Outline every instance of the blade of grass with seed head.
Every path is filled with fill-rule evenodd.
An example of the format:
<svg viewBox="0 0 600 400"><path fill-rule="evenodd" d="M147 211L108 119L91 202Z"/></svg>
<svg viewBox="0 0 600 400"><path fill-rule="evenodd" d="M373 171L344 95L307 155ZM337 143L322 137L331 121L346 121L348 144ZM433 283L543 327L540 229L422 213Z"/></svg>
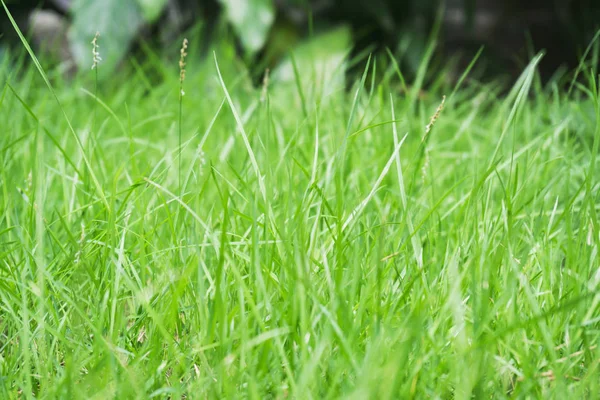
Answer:
<svg viewBox="0 0 600 400"><path fill-rule="evenodd" d="M85 149L79 137L75 131L68 116L59 99L43 68L35 55L28 42L21 31L5 3L4 0L0 0L5 11L12 25L19 37L22 43L44 81L58 105L68 125L68 127L81 153L81 155L88 170L91 178L98 193L108 212L110 212L110 206L107 200L101 185L93 171L93 169L85 153Z"/></svg>

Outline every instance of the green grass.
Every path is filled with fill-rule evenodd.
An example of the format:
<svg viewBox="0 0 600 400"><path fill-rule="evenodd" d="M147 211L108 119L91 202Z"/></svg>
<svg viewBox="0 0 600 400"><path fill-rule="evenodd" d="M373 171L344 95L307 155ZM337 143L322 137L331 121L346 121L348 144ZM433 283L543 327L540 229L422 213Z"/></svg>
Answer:
<svg viewBox="0 0 600 400"><path fill-rule="evenodd" d="M384 58L371 58L363 76L344 91L342 67L331 72L339 79L323 80L319 67L306 68L307 60L294 60L291 79L272 78L268 87L255 89L230 44L215 44L216 56L201 60L191 41L180 125L178 47L166 59L150 53L146 64L133 61L110 80L99 82L96 93L93 73L65 82L56 72L4 62L0 68L3 84L0 100L0 372L0 398L331 398L597 398L600 394L600 320L598 186L599 105L593 75L584 64L582 79L569 95L559 90L560 79L541 86L533 60L510 92L502 96L500 86L467 81L456 90L424 63L417 80L431 88L420 96L421 84L406 87L395 66ZM425 128L445 94L450 95L432 131L425 136Z"/></svg>

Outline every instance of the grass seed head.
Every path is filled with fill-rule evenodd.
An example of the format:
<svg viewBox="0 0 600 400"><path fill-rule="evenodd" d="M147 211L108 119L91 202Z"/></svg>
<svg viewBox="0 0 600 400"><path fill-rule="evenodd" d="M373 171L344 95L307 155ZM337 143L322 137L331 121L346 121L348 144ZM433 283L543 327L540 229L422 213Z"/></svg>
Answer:
<svg viewBox="0 0 600 400"><path fill-rule="evenodd" d="M99 63L102 59L99 53L99 50L98 39L100 35L97 31L91 43L92 44L92 48L93 62L92 69L93 69L97 68Z"/></svg>
<svg viewBox="0 0 600 400"><path fill-rule="evenodd" d="M428 134L431 130L439 117L444 107L446 97L445 95L442 97L442 101L436 110L435 114L431 117L429 124L427 125L425 129L425 133Z"/></svg>
<svg viewBox="0 0 600 400"><path fill-rule="evenodd" d="M186 67L185 59L187 55L188 42L187 38L184 38L180 52L179 69L180 67L180 75L181 97L185 94L183 90L183 83L185 79L186 74L185 65Z"/></svg>

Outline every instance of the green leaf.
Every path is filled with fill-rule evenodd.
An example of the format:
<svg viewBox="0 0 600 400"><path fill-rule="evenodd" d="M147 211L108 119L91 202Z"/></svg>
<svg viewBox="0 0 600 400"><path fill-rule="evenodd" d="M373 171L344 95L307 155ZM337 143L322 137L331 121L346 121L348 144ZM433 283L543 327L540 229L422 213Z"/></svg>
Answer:
<svg viewBox="0 0 600 400"><path fill-rule="evenodd" d="M272 80L275 85L296 87L299 83L303 92L309 95L315 95L326 96L344 87L344 74L346 67L346 60L352 46L351 33L349 27L343 26L324 33L317 35L295 47L292 51L293 59L289 57L283 60L279 66L272 72ZM301 82L296 82L301 77Z"/></svg>
<svg viewBox="0 0 600 400"><path fill-rule="evenodd" d="M272 0L220 0L224 7L226 16L228 20L233 26L245 50L251 55L255 53L263 47L266 41L269 31L274 20L275 14L274 6Z"/></svg>
<svg viewBox="0 0 600 400"><path fill-rule="evenodd" d="M102 60L99 66L100 74L105 75L113 71L116 66L126 54L133 40L144 22L142 10L137 0L106 0L102 1L92 0L76 0L72 11L73 21L69 36L70 44L77 66L81 69L90 69L93 63L91 42L96 32L100 32L99 45L99 52Z"/></svg>
<svg viewBox="0 0 600 400"><path fill-rule="evenodd" d="M136 0L141 8L145 21L149 23L155 22L162 13L167 3L167 0Z"/></svg>

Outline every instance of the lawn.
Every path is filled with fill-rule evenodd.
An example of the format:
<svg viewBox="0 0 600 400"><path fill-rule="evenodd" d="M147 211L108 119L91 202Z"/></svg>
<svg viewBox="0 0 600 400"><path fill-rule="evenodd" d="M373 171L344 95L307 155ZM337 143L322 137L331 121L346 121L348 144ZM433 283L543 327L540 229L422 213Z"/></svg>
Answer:
<svg viewBox="0 0 600 400"><path fill-rule="evenodd" d="M179 48L161 55L146 49L145 61L128 60L118 74L102 78L102 65L68 80L58 70L33 63L26 52L1 62L0 127L0 398L278 398L559 398L598 398L600 392L599 304L600 300L598 189L599 102L594 63L584 59L579 71L541 83L534 58L511 88L496 82L480 83L471 78L452 80L425 56L415 78L407 82L389 56L346 58L343 53L305 54L287 61L256 85L226 39L201 57L191 37L185 80L180 83ZM360 72L344 76L347 67Z"/></svg>

